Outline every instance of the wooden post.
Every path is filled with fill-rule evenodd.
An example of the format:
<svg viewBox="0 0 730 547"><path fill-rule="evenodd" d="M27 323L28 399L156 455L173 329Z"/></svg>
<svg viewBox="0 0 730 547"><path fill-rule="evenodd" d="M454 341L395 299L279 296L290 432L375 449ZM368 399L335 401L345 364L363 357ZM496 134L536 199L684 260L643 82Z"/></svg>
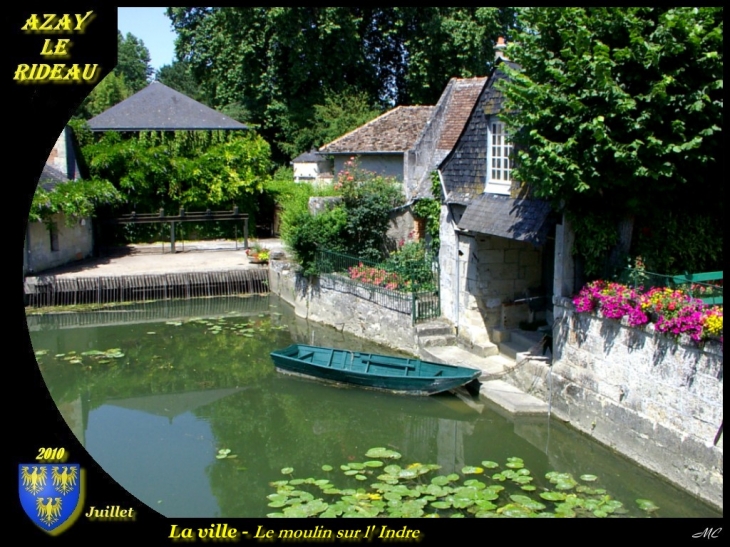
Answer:
<svg viewBox="0 0 730 547"><path fill-rule="evenodd" d="M175 253L175 223L173 220L170 224L170 231L171 251L173 253Z"/></svg>

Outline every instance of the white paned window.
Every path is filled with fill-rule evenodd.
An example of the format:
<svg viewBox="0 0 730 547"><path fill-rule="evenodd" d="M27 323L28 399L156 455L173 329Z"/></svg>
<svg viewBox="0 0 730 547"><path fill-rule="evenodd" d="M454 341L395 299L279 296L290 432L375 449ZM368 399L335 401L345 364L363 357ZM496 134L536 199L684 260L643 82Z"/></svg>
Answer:
<svg viewBox="0 0 730 547"><path fill-rule="evenodd" d="M513 147L507 136L505 124L496 118L493 118L489 120L488 129L487 163L486 192L509 195L512 181L511 178L511 173L513 166L513 161L511 157Z"/></svg>

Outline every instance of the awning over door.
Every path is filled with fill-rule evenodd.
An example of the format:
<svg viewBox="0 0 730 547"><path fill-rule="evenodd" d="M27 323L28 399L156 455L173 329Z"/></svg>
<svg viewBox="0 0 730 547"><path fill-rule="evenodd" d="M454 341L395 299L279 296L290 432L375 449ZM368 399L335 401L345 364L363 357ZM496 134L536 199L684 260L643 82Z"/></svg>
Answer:
<svg viewBox="0 0 730 547"><path fill-rule="evenodd" d="M506 196L489 193L483 193L470 202L458 225L459 229L542 245L545 241L551 225L551 208L549 203L541 200L531 199L514 199Z"/></svg>

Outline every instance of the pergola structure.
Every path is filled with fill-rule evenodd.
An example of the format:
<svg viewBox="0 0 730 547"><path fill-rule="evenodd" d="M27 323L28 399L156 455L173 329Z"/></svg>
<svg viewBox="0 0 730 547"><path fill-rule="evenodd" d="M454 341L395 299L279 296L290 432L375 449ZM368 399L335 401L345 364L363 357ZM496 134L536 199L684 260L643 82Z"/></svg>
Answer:
<svg viewBox="0 0 730 547"><path fill-rule="evenodd" d="M88 124L93 132L118 131L188 131L247 130L247 126L172 89L157 81L152 81L148 86L121 102L89 120ZM158 213L130 214L106 221L107 224L170 223L171 233L171 250L175 253L175 223L180 222L234 220L243 220L244 248L248 248L248 215L239 213L235 206L233 211L186 212L181 209L179 215L165 215L163 210Z"/></svg>

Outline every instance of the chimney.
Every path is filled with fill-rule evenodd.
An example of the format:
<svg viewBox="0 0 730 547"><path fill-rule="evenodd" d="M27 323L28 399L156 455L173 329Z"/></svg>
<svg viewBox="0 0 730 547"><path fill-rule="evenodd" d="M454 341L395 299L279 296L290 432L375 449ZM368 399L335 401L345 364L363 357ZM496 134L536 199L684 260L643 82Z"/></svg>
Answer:
<svg viewBox="0 0 730 547"><path fill-rule="evenodd" d="M508 60L506 56L504 55L504 51L507 47L505 43L504 37L499 37L495 46L494 45L495 57L495 62L500 59L504 60Z"/></svg>

